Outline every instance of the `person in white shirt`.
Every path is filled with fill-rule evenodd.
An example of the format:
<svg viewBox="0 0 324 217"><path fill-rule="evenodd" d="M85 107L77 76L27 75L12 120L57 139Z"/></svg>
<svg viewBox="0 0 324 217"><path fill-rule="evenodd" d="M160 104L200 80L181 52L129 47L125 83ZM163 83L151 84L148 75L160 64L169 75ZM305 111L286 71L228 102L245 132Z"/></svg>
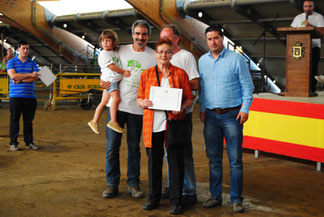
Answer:
<svg viewBox="0 0 324 217"><path fill-rule="evenodd" d="M167 25L162 27L160 34L160 39L164 38L172 41L173 47L173 55L171 60L171 64L180 68L184 70L187 74L189 78L189 83L192 91L198 91L199 87L199 74L197 70L197 66L196 61L193 55L189 52L185 50L180 48L180 35L179 31L176 26L172 25ZM188 144L184 147L185 169L184 175L183 196L183 200L185 205L189 205L196 202L197 199L196 194L196 184L194 168L193 155L193 149L191 137L192 137L192 117L193 105L186 110L186 120L188 128ZM169 173L168 176L168 184L162 193L162 199L166 199L169 198ZM167 153L165 159L167 162Z"/></svg>
<svg viewBox="0 0 324 217"><path fill-rule="evenodd" d="M127 174L128 193L137 198L143 197L143 193L140 189L139 185L140 181L140 159L141 157L139 144L142 130L143 109L137 106L137 102L136 102L141 73L146 69L150 68L156 65L154 50L146 46L151 34L151 28L147 21L143 20L136 20L132 26L132 32L133 44L120 46L118 52L121 62L121 68L131 72L131 76L122 78L119 84L120 96L121 100L118 107L117 116L117 122L122 128L126 123L127 129L127 143L128 151ZM102 196L105 198L111 198L117 196L118 192L118 187L120 180L120 175L119 152L122 138L122 134L117 133L109 128L107 128L106 133L107 142L106 157L106 179L109 187L104 191ZM101 81L101 86L106 89L110 86L109 82ZM107 117L107 123L110 119L110 114L108 108ZM107 106L109 107L111 102L109 102Z"/></svg>
<svg viewBox="0 0 324 217"><path fill-rule="evenodd" d="M324 27L324 19L322 15L314 11L314 6L315 8L314 1L312 0L305 0L303 4L303 8L304 12L296 16L291 24L291 27L307 27L311 26L318 27ZM315 92L316 90L316 84L317 82L315 78L318 72L318 65L320 58L321 39L312 39L312 60L311 81L311 92Z"/></svg>
<svg viewBox="0 0 324 217"><path fill-rule="evenodd" d="M93 131L97 134L99 133L98 121L103 111L111 96L112 100L110 112L111 119L107 125L110 128L117 132L122 133L123 129L119 126L116 120L117 112L118 105L120 101L118 83L123 76L128 77L130 76L130 71L121 69L120 59L116 50L117 48L118 40L117 35L114 31L109 29L102 32L99 38L99 43L103 50L99 53L98 62L101 69L101 75L100 79L104 81L110 81L110 86L109 90L104 90L100 104L97 107L93 118L88 124Z"/></svg>

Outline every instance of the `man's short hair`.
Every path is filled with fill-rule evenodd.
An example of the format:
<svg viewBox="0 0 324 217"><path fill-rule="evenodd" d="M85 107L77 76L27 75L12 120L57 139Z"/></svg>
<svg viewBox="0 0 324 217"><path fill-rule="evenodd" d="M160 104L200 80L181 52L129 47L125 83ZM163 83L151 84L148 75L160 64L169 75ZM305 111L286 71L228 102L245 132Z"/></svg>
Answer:
<svg viewBox="0 0 324 217"><path fill-rule="evenodd" d="M29 43L28 42L24 40L20 40L18 44L18 48L19 48L23 45L29 45Z"/></svg>
<svg viewBox="0 0 324 217"><path fill-rule="evenodd" d="M173 34L179 37L178 45L180 45L180 33L178 29L175 25L170 24L168 25L164 25L161 30L161 31L166 28L171 28L173 32Z"/></svg>
<svg viewBox="0 0 324 217"><path fill-rule="evenodd" d="M217 31L218 32L220 36L224 36L223 31L223 29L218 25L214 25L216 26L211 26L207 27L205 31L205 36L208 32Z"/></svg>
<svg viewBox="0 0 324 217"><path fill-rule="evenodd" d="M173 32L173 34L178 36L179 37L180 37L180 33L178 29L175 25L164 25L161 30L161 31L166 28L171 28Z"/></svg>
<svg viewBox="0 0 324 217"><path fill-rule="evenodd" d="M147 30L148 35L150 36L151 34L151 27L147 21L145 20L137 20L133 23L132 28L132 34L134 34L134 31L135 27L140 26L145 27Z"/></svg>
<svg viewBox="0 0 324 217"><path fill-rule="evenodd" d="M304 0L303 2L303 6L305 2L312 2L313 7L315 7L315 3L314 0Z"/></svg>

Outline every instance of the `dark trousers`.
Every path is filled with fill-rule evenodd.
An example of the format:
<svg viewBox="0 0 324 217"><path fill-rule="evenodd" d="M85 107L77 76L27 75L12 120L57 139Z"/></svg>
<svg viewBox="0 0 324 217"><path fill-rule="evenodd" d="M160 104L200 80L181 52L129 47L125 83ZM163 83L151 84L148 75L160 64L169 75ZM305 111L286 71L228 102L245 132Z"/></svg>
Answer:
<svg viewBox="0 0 324 217"><path fill-rule="evenodd" d="M154 203L159 203L161 198L162 184L162 168L163 164L164 146L164 139L165 131L161 131L163 132L153 133L152 136L152 147L150 148L146 148L146 150L148 158L148 165L149 187L149 197L148 199L152 201Z"/></svg>
<svg viewBox="0 0 324 217"><path fill-rule="evenodd" d="M170 201L171 205L175 204L180 205L182 201L182 195L184 180L184 146L179 145L181 146L177 146L169 147L167 149L167 153L169 168L170 190Z"/></svg>
<svg viewBox="0 0 324 217"><path fill-rule="evenodd" d="M184 176L183 191L182 195L188 195L192 196L196 195L196 181L194 168L193 151L192 138L191 140L192 134L192 112L186 114L186 118L185 118L187 130L188 140L188 144L186 144L183 151L184 155ZM170 187L170 181L168 161L167 154L165 156L165 160L167 164L168 178L168 183L167 187Z"/></svg>
<svg viewBox="0 0 324 217"><path fill-rule="evenodd" d="M312 48L312 62L311 79L311 92L315 92L316 91L316 87L317 81L315 78L315 77L318 73L318 66L320 59L320 48L316 47Z"/></svg>
<svg viewBox="0 0 324 217"><path fill-rule="evenodd" d="M19 131L19 122L21 114L23 115L23 128L24 140L26 145L33 143L33 122L37 106L37 102L36 99L32 98L22 98L14 97L9 99L10 105L10 145L18 145L18 140L17 142Z"/></svg>

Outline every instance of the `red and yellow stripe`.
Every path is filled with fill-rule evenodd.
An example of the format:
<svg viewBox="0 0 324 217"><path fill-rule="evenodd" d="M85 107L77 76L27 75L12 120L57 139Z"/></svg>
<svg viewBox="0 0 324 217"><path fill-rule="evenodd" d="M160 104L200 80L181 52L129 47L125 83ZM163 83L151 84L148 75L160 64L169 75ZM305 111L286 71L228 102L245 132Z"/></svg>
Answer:
<svg viewBox="0 0 324 217"><path fill-rule="evenodd" d="M324 162L324 105L317 104L283 101L263 99L254 99L251 108L248 122L244 126L244 140L243 147L273 153L310 160L321 162Z"/></svg>

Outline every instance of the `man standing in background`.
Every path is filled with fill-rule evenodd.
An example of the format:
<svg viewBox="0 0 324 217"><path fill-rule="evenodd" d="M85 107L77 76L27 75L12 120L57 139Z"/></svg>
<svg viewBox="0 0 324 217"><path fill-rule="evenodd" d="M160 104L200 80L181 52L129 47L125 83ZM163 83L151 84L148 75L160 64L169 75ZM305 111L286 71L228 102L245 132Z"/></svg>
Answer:
<svg viewBox="0 0 324 217"><path fill-rule="evenodd" d="M303 8L304 12L296 16L291 24L291 27L308 27L312 26L317 27L324 27L324 20L322 15L314 11L314 6L315 8L314 1L312 0L305 0L303 4ZM316 90L316 86L317 82L315 78L315 77L318 73L318 65L320 58L321 39L312 39L312 60L311 81L311 85L310 89L313 94Z"/></svg>
<svg viewBox="0 0 324 217"><path fill-rule="evenodd" d="M19 55L9 60L7 64L7 71L10 78L9 91L10 113L10 150L14 151L18 151L18 140L17 142L19 131L19 122L21 114L23 115L23 125L24 141L27 148L35 150L40 148L34 144L33 137L33 121L35 114L37 106L34 81L38 79L38 68L36 62L32 60L28 57L29 51L29 46L28 42L24 41L20 41L18 45L18 49Z"/></svg>
<svg viewBox="0 0 324 217"><path fill-rule="evenodd" d="M172 41L173 47L173 55L171 60L171 64L180 68L184 70L187 74L189 78L189 83L192 91L199 91L199 74L198 74L196 61L193 55L189 52L179 47L180 41L180 34L176 26L172 25L168 25L163 27L160 33L160 39L164 38ZM196 202L197 199L196 194L196 184L194 167L193 156L192 133L192 116L193 106L192 106L186 110L186 120L188 128L188 137L187 139L188 143L184 149L184 159L185 163L184 168L184 177L183 194L183 198L184 204L188 205ZM169 178L168 180L168 185L162 194L162 198L169 199Z"/></svg>

